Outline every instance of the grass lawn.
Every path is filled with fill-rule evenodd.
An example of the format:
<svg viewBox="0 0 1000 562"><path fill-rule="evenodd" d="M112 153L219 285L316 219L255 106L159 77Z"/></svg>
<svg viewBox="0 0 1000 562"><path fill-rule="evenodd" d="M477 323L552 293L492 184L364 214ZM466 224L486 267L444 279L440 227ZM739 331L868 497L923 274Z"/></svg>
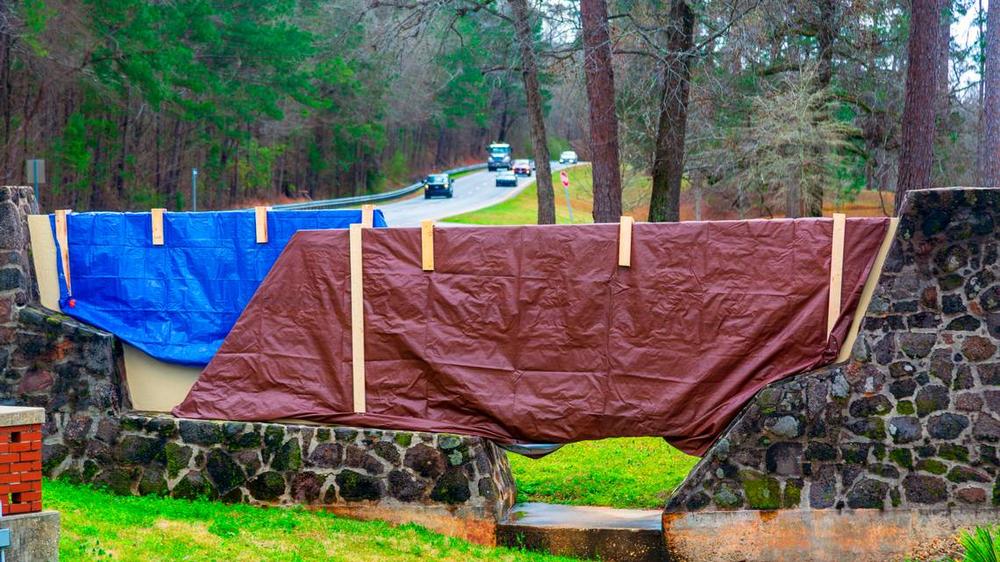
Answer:
<svg viewBox="0 0 1000 562"><path fill-rule="evenodd" d="M537 193L536 184L532 183L516 196L495 205L483 209L446 218L444 222L472 224L503 225L537 224ZM566 168L570 181L570 198L573 208L573 223L592 223L592 187L590 165L585 164ZM558 224L569 224L569 212L567 208L565 191L561 183L558 171L552 174L555 193L556 218Z"/></svg>
<svg viewBox="0 0 1000 562"><path fill-rule="evenodd" d="M607 506L622 508L662 508L668 495L687 475L698 459L680 452L659 438L619 438L570 444L542 459L533 460L512 453L508 454L518 490L518 502L537 501L562 504Z"/></svg>
<svg viewBox="0 0 1000 562"><path fill-rule="evenodd" d="M491 225L537 224L537 189L532 184L516 196L498 204L476 211L446 218L445 222ZM570 200L573 210L573 223L592 223L592 179L590 163L585 163L567 168L570 179ZM648 216L648 205L652 187L650 176L630 170L623 174L623 187L622 202L625 213L640 221L646 220ZM884 216L883 208L893 209L892 194L881 194L871 191L863 191L851 202L838 202L829 199L824 202L824 216L829 216L834 212L842 212L850 216ZM708 221L739 218L730 201L714 199L712 193L706 193L704 217ZM557 171L553 176L557 224L570 224L567 207L565 192ZM695 220L694 196L685 180L682 186L681 203L681 220ZM757 210L751 210L750 218L754 217Z"/></svg>
<svg viewBox="0 0 1000 562"><path fill-rule="evenodd" d="M312 512L297 508L262 508L245 505L229 505L206 501L190 501L151 497L121 497L89 488L56 481L45 481L44 486L45 508L61 511L60 559L66 561L118 560L123 561L314 561L374 561L389 560L510 561L545 562L569 559L502 548L489 548L433 533L416 525L393 527L386 523L356 521L321 512Z"/></svg>

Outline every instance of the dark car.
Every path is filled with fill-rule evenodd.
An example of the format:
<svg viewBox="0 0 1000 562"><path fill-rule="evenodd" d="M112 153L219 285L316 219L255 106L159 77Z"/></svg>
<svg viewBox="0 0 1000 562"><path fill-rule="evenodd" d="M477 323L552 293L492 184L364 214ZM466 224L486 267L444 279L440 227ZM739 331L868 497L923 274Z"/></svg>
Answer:
<svg viewBox="0 0 1000 562"><path fill-rule="evenodd" d="M518 183L518 179L516 175L511 171L504 171L497 174L496 179L496 187L517 187Z"/></svg>
<svg viewBox="0 0 1000 562"><path fill-rule="evenodd" d="M424 181L424 198L429 199L434 196L442 196L449 198L453 198L453 185L454 181L446 174L433 174L428 176Z"/></svg>

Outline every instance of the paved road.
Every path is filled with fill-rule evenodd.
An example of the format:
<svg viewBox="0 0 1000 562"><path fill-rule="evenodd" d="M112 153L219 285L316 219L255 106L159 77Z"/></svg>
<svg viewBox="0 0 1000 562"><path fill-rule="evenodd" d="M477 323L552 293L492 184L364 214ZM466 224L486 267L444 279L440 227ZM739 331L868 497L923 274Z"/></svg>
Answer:
<svg viewBox="0 0 1000 562"><path fill-rule="evenodd" d="M424 199L422 195L406 200L378 205L379 209L384 213L387 223L393 227L417 227L422 219L440 220L446 217L476 210L498 203L519 193L534 181L534 177L519 179L517 188L495 186L495 179L497 172L482 171L465 175L455 180L453 198L449 199L442 198ZM557 171L566 167L557 163L552 163L552 170ZM557 189L561 189L561 185L556 185Z"/></svg>

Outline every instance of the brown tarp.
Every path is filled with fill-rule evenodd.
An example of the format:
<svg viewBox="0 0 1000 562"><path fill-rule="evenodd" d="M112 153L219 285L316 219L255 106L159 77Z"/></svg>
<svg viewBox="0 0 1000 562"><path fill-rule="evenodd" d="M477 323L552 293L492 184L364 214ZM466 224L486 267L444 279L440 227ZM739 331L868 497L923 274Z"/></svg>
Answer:
<svg viewBox="0 0 1000 562"><path fill-rule="evenodd" d="M635 224L631 268L618 267L618 225L437 228L434 235L436 271L422 272L419 228L364 230L363 243L367 414L352 412L349 239L347 230L301 231L295 235L184 402L173 411L179 417L258 421L290 418L379 428L471 434L507 442L562 442L623 436L661 436L688 453L701 455L756 391L773 381L826 364L835 358L888 225L888 219L849 219L846 224L842 314L829 341L826 335L832 219L803 219Z"/></svg>

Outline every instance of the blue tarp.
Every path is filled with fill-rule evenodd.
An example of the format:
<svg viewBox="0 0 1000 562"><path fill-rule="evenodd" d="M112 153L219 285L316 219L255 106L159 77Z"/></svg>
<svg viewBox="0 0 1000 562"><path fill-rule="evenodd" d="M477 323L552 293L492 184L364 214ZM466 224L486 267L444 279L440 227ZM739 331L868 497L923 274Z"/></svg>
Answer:
<svg viewBox="0 0 1000 562"><path fill-rule="evenodd" d="M69 213L67 220L72 296L68 294L61 262L57 258L62 312L108 331L159 360L200 367L208 363L293 234L298 230L344 228L361 220L360 210L268 211L268 243L257 244L254 210L164 214L164 245L153 246L150 213ZM387 226L381 212L375 211L374 226Z"/></svg>

